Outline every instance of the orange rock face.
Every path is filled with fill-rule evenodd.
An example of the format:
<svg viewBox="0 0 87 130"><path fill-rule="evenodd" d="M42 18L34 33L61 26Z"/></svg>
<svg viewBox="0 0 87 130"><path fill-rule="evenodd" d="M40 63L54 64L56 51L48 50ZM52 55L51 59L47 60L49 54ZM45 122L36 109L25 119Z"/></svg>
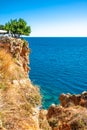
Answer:
<svg viewBox="0 0 87 130"><path fill-rule="evenodd" d="M53 130L86 130L87 128L87 92L83 92L82 94L78 95L65 94L61 94L59 100L60 98L60 101L61 105L56 105L58 106L54 105L53 107L53 105L48 109L47 118L48 121L52 129Z"/></svg>
<svg viewBox="0 0 87 130"><path fill-rule="evenodd" d="M30 53L28 46L28 43L24 40L14 38L10 37L0 37L0 130L40 130L39 125L39 111L36 107L41 105L41 96L39 91L39 87L38 89L37 86L32 85L32 84L28 76L28 72L29 70L28 66L29 62L28 54Z"/></svg>
<svg viewBox="0 0 87 130"><path fill-rule="evenodd" d="M80 105L84 107L87 107L87 92L83 92L82 94L76 95L65 94L67 95L63 94L61 94L59 98L62 106L65 107L71 106L72 105L76 105L74 106L79 105Z"/></svg>
<svg viewBox="0 0 87 130"><path fill-rule="evenodd" d="M24 69L27 73L29 72L29 68L28 63L29 65L29 60L28 56L30 52L30 49L28 47L28 43L27 42L23 40L10 37L0 37L0 49L4 49L8 52L11 53L12 57L14 58L21 63Z"/></svg>

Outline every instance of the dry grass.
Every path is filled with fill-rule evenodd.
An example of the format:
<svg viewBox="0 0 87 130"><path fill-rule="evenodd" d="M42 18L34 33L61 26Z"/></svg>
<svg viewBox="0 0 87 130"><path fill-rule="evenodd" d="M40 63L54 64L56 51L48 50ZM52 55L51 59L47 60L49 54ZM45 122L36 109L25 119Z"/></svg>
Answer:
<svg viewBox="0 0 87 130"><path fill-rule="evenodd" d="M48 122L46 117L47 111L45 110L41 110L39 113L39 125L41 129L42 130L52 130Z"/></svg>
<svg viewBox="0 0 87 130"><path fill-rule="evenodd" d="M16 63L9 53L4 49L0 49L0 119L2 122L2 126L8 130L20 130L18 129L25 130L40 130L38 129L38 125L37 123L38 119L39 118L35 119L35 114L36 114L36 118L38 115L38 113L35 113L37 111L32 108L34 108L41 104L41 97L39 91L39 89L33 86L28 78L28 76L26 75L24 70L22 66Z"/></svg>
<svg viewBox="0 0 87 130"><path fill-rule="evenodd" d="M20 67L21 66L16 65L13 58L12 57L10 53L9 53L4 49L0 49L0 78L2 83L2 79L5 83L7 80L17 80L23 78L24 75L25 77L24 73Z"/></svg>
<svg viewBox="0 0 87 130"><path fill-rule="evenodd" d="M8 77L10 77L10 71L12 63L12 58L10 54L8 53L3 49L1 49L0 52L0 75L3 80L4 77L4 79Z"/></svg>

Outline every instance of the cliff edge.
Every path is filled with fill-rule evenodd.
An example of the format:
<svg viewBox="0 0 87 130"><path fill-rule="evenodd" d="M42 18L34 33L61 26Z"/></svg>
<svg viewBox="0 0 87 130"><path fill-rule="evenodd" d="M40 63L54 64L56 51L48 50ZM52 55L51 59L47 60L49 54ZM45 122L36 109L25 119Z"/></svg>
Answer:
<svg viewBox="0 0 87 130"><path fill-rule="evenodd" d="M39 130L39 120L38 122L39 113L38 106L41 105L41 96L39 90L39 88L33 85L32 84L28 76L29 69L28 65L29 63L28 56L30 52L27 41L10 37L0 37L0 130Z"/></svg>

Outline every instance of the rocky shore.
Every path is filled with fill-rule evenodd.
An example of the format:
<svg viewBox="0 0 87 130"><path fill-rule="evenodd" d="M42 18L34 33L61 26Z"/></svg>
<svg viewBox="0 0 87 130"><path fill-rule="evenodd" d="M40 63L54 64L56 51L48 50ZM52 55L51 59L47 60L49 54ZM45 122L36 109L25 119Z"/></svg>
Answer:
<svg viewBox="0 0 87 130"><path fill-rule="evenodd" d="M59 98L60 101L60 105L58 105L52 104L49 108L48 110L40 109L38 109L41 104L41 100L42 98L38 87L32 84L29 78L28 74L30 70L29 65L29 57L28 57L30 53L29 45L26 40L9 37L0 37L0 130L87 130L87 92L83 92L82 94L74 95L68 94L61 94Z"/></svg>
<svg viewBox="0 0 87 130"><path fill-rule="evenodd" d="M87 130L87 92L83 92L82 94L77 95L65 94L61 94L59 98L60 100L60 105L56 106L57 105L53 105L48 109L47 118L47 119L49 123L52 128L52 130Z"/></svg>

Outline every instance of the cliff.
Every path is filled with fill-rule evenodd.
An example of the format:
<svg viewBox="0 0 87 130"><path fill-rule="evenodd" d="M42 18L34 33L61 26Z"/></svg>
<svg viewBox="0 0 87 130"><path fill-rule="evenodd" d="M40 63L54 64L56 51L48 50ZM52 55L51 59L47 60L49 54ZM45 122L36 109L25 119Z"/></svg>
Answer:
<svg viewBox="0 0 87 130"><path fill-rule="evenodd" d="M41 96L38 87L33 85L32 84L28 76L29 68L28 66L29 62L28 54L30 53L30 49L28 47L28 43L24 40L7 37L0 37L0 130L39 130L39 119L38 121L39 113L38 106L41 105Z"/></svg>
<svg viewBox="0 0 87 130"><path fill-rule="evenodd" d="M66 94L61 94L59 98L60 100L60 105L53 105L48 109L47 118L49 123L52 128L52 130L87 130L87 92L82 92L84 93L76 95Z"/></svg>
<svg viewBox="0 0 87 130"><path fill-rule="evenodd" d="M0 37L0 130L87 130L87 92L77 95L65 94L61 94L59 98L60 102L60 105L58 105L52 104L49 108L48 110L41 109L38 109L41 104L41 98L40 92L38 87L32 84L29 78L28 74L30 70L29 65L29 57L30 51L28 43L24 40L22 39L18 39L10 37Z"/></svg>

